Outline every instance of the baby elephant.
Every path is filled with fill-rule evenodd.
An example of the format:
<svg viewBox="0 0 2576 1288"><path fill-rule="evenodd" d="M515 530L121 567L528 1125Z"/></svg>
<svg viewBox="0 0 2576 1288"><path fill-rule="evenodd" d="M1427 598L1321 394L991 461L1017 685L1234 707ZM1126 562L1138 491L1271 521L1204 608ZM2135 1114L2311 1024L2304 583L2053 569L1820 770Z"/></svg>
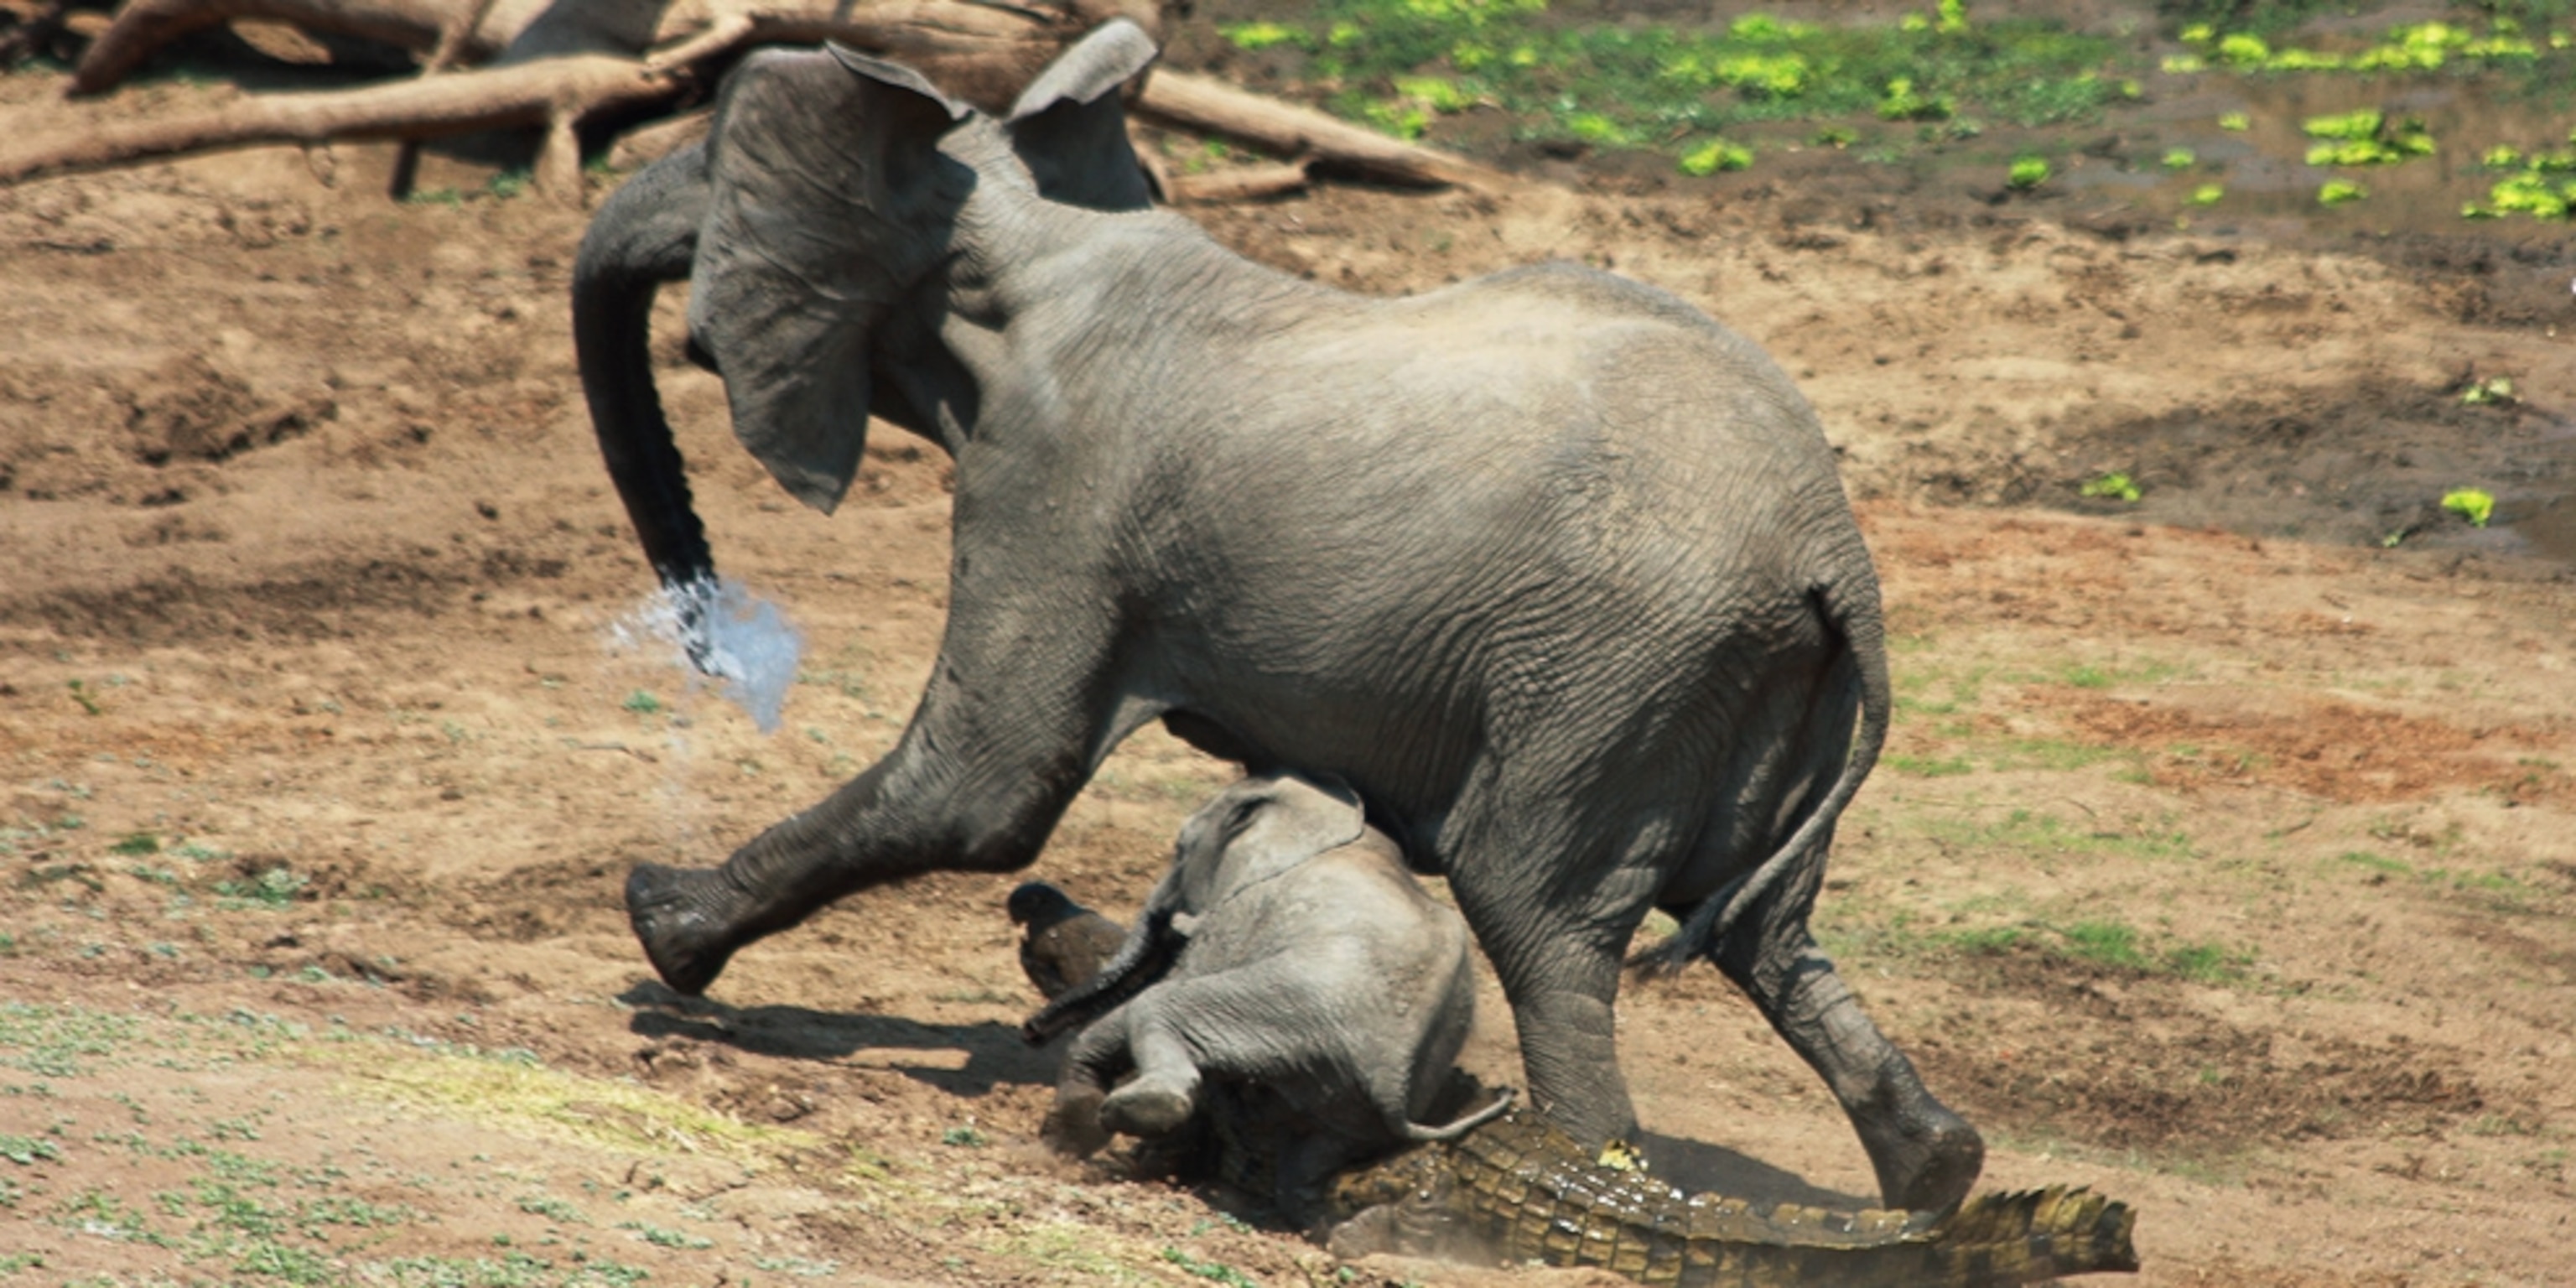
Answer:
<svg viewBox="0 0 2576 1288"><path fill-rule="evenodd" d="M1346 788L1278 774L1241 780L1193 815L1182 828L1173 862L1114 960L1028 1021L1027 1036L1041 1041L1095 1016L1069 1050L1046 1135L1061 1150L1080 1155L1097 1150L1114 1133L1155 1137L1177 1131L1198 1111L1206 1081L1253 1084L1301 1127L1279 1152L1276 1182L1282 1196L1301 1191L1348 1164L1406 1142L1451 1139L1503 1111L1508 1097L1444 1127L1422 1125L1472 1026L1474 999L1468 932L1459 913L1429 898L1406 872L1396 843L1365 823L1361 804Z"/></svg>

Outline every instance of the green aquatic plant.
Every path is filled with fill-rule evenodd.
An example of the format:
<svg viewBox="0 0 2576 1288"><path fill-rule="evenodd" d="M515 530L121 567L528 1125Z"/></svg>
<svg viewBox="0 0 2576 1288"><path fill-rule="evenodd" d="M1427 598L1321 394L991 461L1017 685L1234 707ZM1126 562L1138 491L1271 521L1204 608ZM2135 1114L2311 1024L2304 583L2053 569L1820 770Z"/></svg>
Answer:
<svg viewBox="0 0 2576 1288"><path fill-rule="evenodd" d="M2049 179L2052 172L2050 165L2044 158L2033 156L2024 156L2013 161L2008 171L2007 182L2012 189L2026 191L2034 189Z"/></svg>
<svg viewBox="0 0 2576 1288"><path fill-rule="evenodd" d="M2473 488L2452 490L2443 496L2440 504L2444 510L2457 515L2469 522L2473 527L2486 528L2491 521L2496 500L2491 493Z"/></svg>
<svg viewBox="0 0 2576 1288"><path fill-rule="evenodd" d="M2495 376L2471 381L2462 391L2461 402L2470 405L2509 405L2516 401L2515 388L2511 378L2503 376Z"/></svg>
<svg viewBox="0 0 2576 1288"><path fill-rule="evenodd" d="M1274 22L1261 21L1220 27L1220 33L1230 44L1247 51L1257 51L1285 44L1307 44L1309 39L1303 31Z"/></svg>
<svg viewBox="0 0 2576 1288"><path fill-rule="evenodd" d="M1751 149L1719 139L1711 139L1704 144L1681 156L1677 164L1682 173L1695 176L1703 176L1723 171L1739 171L1749 168L1753 160Z"/></svg>
<svg viewBox="0 0 2576 1288"><path fill-rule="evenodd" d="M2367 196L2367 191L2361 185L2346 181L2337 180L2327 182L2319 189L2318 200L2322 205L2333 207L2361 200Z"/></svg>
<svg viewBox="0 0 2576 1288"><path fill-rule="evenodd" d="M2129 475L2123 472L2107 472L2088 481L2080 487L2080 494L2086 498L2109 499L2130 503L2141 500L2142 492Z"/></svg>

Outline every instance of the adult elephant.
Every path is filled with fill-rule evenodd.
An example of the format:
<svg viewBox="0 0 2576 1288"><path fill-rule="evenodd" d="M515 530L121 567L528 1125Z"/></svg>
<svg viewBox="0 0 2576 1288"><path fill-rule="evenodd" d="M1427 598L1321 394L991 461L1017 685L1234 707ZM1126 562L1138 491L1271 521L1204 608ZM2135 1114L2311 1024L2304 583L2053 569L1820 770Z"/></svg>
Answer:
<svg viewBox="0 0 2576 1288"><path fill-rule="evenodd" d="M1091 211L1045 197L1006 121L976 114L903 67L840 51L756 54L729 81L701 162L706 203L691 257L690 337L724 377L736 434L792 494L828 512L851 481L870 411L938 441L956 460L949 619L928 687L895 750L818 805L770 827L712 870L639 865L625 888L631 922L656 970L679 991L705 990L735 951L850 893L934 869L1022 869L1109 750L1151 719L1217 756L1346 781L1419 868L1444 874L1514 1008L1531 1099L1589 1144L1635 1133L1611 1024L1624 947L1653 906L1684 918L1656 962L1710 956L1819 1072L1849 1113L1892 1206L1947 1207L1974 1182L1983 1145L1863 1015L1806 928L1835 823L1879 753L1890 701L1876 576L1813 411L1760 350L1667 294L1570 265L1526 268L1401 301L1355 297L1252 265L1168 213ZM604 449L665 586L691 597L714 576L662 424L593 390Z"/></svg>

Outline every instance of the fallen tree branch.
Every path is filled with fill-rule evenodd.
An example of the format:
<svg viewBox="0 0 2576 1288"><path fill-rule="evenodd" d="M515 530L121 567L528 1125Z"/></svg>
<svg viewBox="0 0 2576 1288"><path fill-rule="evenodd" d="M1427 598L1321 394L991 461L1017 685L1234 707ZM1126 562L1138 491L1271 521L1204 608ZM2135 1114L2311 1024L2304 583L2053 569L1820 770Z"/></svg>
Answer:
<svg viewBox="0 0 2576 1288"><path fill-rule="evenodd" d="M285 22L306 30L357 36L420 52L451 44L458 61L510 63L551 54L666 52L653 59L657 67L697 66L755 44L815 44L827 39L907 62L951 93L997 111L1068 43L1111 17L1129 17L1153 34L1159 24L1153 0L711 0L668 4L647 31L637 26L633 4L608 0L497 0L475 15L475 0L129 0L114 23L85 53L74 73L71 93L90 96L111 89L160 48L190 31L243 17Z"/></svg>
<svg viewBox="0 0 2576 1288"><path fill-rule="evenodd" d="M70 90L74 95L95 95L113 87L167 44L194 31L233 19L254 18L288 23L305 30L352 36L422 52L436 46L444 32L457 25L465 6L456 0L128 0L108 29L89 45L74 69ZM459 53L469 62L481 62L498 52L531 16L525 5L494 5L481 28L461 37Z"/></svg>
<svg viewBox="0 0 2576 1288"><path fill-rule="evenodd" d="M1305 165L1283 163L1230 169L1206 174L1171 176L1164 185L1165 199L1172 204L1213 204L1266 199L1306 190L1312 183Z"/></svg>
<svg viewBox="0 0 2576 1288"><path fill-rule="evenodd" d="M333 93L264 95L150 121L104 120L63 138L0 146L0 182L217 148L348 138L418 139L479 130L539 125L547 131L536 174L540 189L577 199L580 179L574 127L601 109L653 106L677 98L700 71L756 45L835 42L904 61L959 98L998 112L1073 39L1113 16L1152 18L1152 0L683 0L655 14L649 61L640 64L617 54L642 55L639 15L625 0L131 0L81 61L72 90L84 94L111 86L170 39L213 22L252 17L432 51L420 80ZM1167 180L1169 199L1206 202L1253 199L1299 190L1323 167L1394 185L1494 190L1508 186L1510 176L1455 156L1392 139L1310 108L1250 93L1205 76L1160 69L1148 78L1132 109L1140 121L1246 144L1289 163L1238 173ZM436 73L494 50L499 63L471 73ZM543 56L554 49L603 47L616 52Z"/></svg>
<svg viewBox="0 0 2576 1288"><path fill-rule="evenodd" d="M421 67L420 75L425 78L442 74L456 62L466 41L486 19L496 0L472 0L470 12L450 24L442 34L436 47ZM390 195L398 200L409 198L414 187L423 140L415 137L403 140L396 155L389 187Z"/></svg>
<svg viewBox="0 0 2576 1288"><path fill-rule="evenodd" d="M1510 176L1459 157L1401 142L1310 108L1250 93L1209 77L1159 69L1152 73L1134 107L1135 114L1149 123L1222 137L1292 160L1333 165L1376 180L1416 186L1454 186L1485 192L1509 186Z"/></svg>
<svg viewBox="0 0 2576 1288"><path fill-rule="evenodd" d="M0 184L181 154L275 143L319 143L337 139L417 138L542 124L560 132L597 111L643 107L673 99L685 89L684 81L627 59L592 54L334 92L246 96L215 107L146 120L101 121L81 130L23 140L0 140ZM577 180L578 155L569 160Z"/></svg>

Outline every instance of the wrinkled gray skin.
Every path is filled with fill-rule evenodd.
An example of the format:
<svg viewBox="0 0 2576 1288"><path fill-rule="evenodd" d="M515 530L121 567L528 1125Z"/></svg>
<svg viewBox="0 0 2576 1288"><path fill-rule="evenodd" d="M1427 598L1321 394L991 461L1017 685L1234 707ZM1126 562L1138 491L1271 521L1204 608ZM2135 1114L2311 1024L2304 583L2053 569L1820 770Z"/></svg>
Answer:
<svg viewBox="0 0 2576 1288"><path fill-rule="evenodd" d="M1401 851L1384 833L1368 826L1357 796L1300 778L1274 775L1247 779L1227 789L1184 824L1172 863L1118 957L1091 980L1084 996L1114 996L1146 976L1154 981L1082 1029L1068 1051L1047 1133L1060 1149L1087 1155L1114 1133L1158 1137L1177 1131L1199 1111L1204 1081L1258 1084L1301 1128L1279 1158L1278 1193L1293 1194L1349 1164L1403 1143L1452 1138L1508 1107L1504 1100L1442 1127L1421 1124L1473 1025L1474 996L1468 930L1456 912L1430 899L1405 871ZM1042 1017L1073 1018L1052 1006Z"/></svg>
<svg viewBox="0 0 2576 1288"><path fill-rule="evenodd" d="M648 321L658 288L690 277L713 193L707 166L708 140L698 140L645 167L617 189L599 209L580 244L573 272L573 312L578 366L607 466L658 577L674 590L712 578L712 560L652 378ZM1077 45L1029 87L1000 131L1044 197L1102 211L1143 210L1150 204L1146 179L1132 151L1117 90L1152 57L1152 45L1133 24L1115 21ZM704 601L684 594L679 607L692 621ZM910 427L918 417L882 407L878 412ZM839 360L863 364L869 355L855 346ZM843 92L833 104L856 111L855 96ZM703 667L708 661L692 632L692 654ZM860 442L853 431L852 460Z"/></svg>
<svg viewBox="0 0 2576 1288"><path fill-rule="evenodd" d="M1532 1101L1590 1146L1636 1131L1611 1023L1623 949L1651 907L1684 918L1658 963L1710 956L1823 1078L1851 1117L1891 1206L1940 1209L1966 1193L1983 1147L1864 1015L1806 930L1834 825L1880 751L1889 703L1877 580L1813 411L1761 351L1665 293L1569 265L1516 270L1409 299L1359 298L1252 265L1170 214L1085 210L1041 196L1006 123L974 115L904 69L847 52L755 54L730 80L702 160L708 197L691 268L690 335L725 379L736 435L792 494L828 511L851 481L870 411L930 436L956 459L950 604L942 651L897 748L821 803L769 828L711 871L639 865L626 886L631 921L656 970L682 993L705 990L733 952L843 896L927 871L1022 869L1105 755L1148 720L1257 772L1282 767L1348 783L1417 869L1443 872L1513 1006ZM598 420L605 449L665 584L687 591L712 576L667 438L630 413Z"/></svg>

